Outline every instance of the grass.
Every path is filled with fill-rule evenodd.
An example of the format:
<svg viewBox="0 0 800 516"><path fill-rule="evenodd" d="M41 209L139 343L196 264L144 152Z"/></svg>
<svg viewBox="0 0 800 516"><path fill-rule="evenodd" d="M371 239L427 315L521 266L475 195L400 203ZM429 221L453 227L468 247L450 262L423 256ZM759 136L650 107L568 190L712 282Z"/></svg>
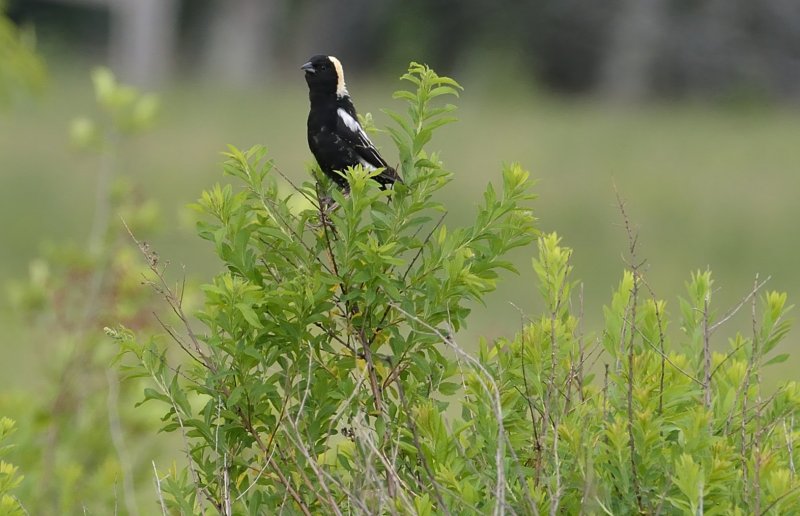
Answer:
<svg viewBox="0 0 800 516"><path fill-rule="evenodd" d="M629 213L640 229L640 255L647 259L648 274L655 291L675 311L690 270L712 268L716 278L718 306L732 306L751 286L756 273L773 276L769 288L789 291L790 300L800 298L798 207L796 197L800 187L800 111L774 108L733 110L686 104L651 105L639 108L614 108L595 102L472 93L468 83L459 108L460 123L441 130L432 143L457 178L447 189L448 223L454 225L475 206L487 181L498 181L501 161L520 161L539 180L535 210L544 231L557 230L574 250L575 275L584 281L587 320L601 321L601 307L620 278L626 239L615 203L614 184L628 201ZM306 92L299 72L294 83L268 85L235 94L185 83L163 92L163 115L155 131L131 143L121 158L123 172L140 184L144 194L158 200L163 209L164 231L154 244L162 256L186 267L189 275L204 279L217 268L209 247L195 237L185 205L195 200L203 188L228 179L221 176L219 152L229 143L242 147L264 142L281 170L294 179L303 180L310 157L305 143ZM88 74L82 70L56 74L50 94L40 102L20 107L0 120L0 218L4 222L0 250L0 283L22 276L43 240L85 242L91 217L95 163L72 152L66 144L69 119L94 110ZM511 335L520 325L520 315L511 302L528 314L539 308L530 260L532 249L515 252L520 278L506 277L460 341L474 341L477 336ZM3 316L3 364L16 364L0 368L0 387L10 385L38 367L25 332ZM377 108L392 105L390 94L398 83L372 83L355 79L348 84L361 112L372 111L379 126L388 121ZM375 137L390 159L394 154L386 135ZM800 363L797 356L782 369L786 374Z"/></svg>

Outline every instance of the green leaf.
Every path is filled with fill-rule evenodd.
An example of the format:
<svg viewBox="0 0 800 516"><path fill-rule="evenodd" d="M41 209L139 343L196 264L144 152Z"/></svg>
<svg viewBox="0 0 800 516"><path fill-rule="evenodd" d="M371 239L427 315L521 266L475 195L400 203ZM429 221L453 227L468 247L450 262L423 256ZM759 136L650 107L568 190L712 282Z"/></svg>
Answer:
<svg viewBox="0 0 800 516"><path fill-rule="evenodd" d="M765 361L764 366L768 366L769 365L782 363L786 361L789 357L790 355L787 353L783 353L785 354L781 354L777 355L766 362Z"/></svg>
<svg viewBox="0 0 800 516"><path fill-rule="evenodd" d="M236 303L235 306L249 324L256 328L261 329L264 327L260 321L258 316L254 310L249 304L243 303Z"/></svg>

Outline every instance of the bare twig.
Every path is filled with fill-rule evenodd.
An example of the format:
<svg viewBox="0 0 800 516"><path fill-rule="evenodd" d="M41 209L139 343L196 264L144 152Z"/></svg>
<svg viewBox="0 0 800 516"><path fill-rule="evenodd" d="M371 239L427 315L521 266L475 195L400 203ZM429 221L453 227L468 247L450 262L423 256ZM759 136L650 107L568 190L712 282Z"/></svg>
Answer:
<svg viewBox="0 0 800 516"><path fill-rule="evenodd" d="M152 282L153 287L165 299L175 315L179 318L193 346L194 351L202 364L213 373L217 373L217 367L203 350L199 339L192 329L188 316L184 313L180 298L171 289L165 279L163 271L158 268L158 260L147 244L138 240L123 219L122 222L131 238L137 245L144 256L150 269L158 279L158 283ZM259 433L255 430L249 417L238 407L236 411L245 429L254 439L281 483L298 506L303 514L307 516L311 514L302 498L283 473L280 467L269 452L269 448L263 441ZM193 461L189 455L188 438L177 405L172 398L166 385L163 385L156 375L151 374L161 390L170 400L182 433L190 471L197 489L201 493L219 510L223 508L200 488L199 476L195 470ZM225 385L218 386L224 396L228 396L229 392ZM204 513L204 508L200 504L200 510Z"/></svg>
<svg viewBox="0 0 800 516"><path fill-rule="evenodd" d="M206 514L201 500L204 498L216 506L213 499L201 486L199 476L194 466L194 462L191 456L189 443L186 429L178 405L175 401L167 386L159 376L151 372L151 377L161 391L169 400L180 428L184 446L184 452L186 455L188 467L197 493L197 502L201 514Z"/></svg>
<svg viewBox="0 0 800 516"><path fill-rule="evenodd" d="M758 338L758 329L756 315L756 298L752 295L751 313L752 321L753 341L752 362L754 366L753 370L755 378L756 386L755 429L753 436L754 440L753 467L754 509L754 515L760 516L761 512L761 499L760 476L761 462L762 458L761 453L762 444L761 437L761 413L762 407L760 403L761 399L760 390L761 345ZM756 275L754 291L758 284L758 275ZM745 397L748 395L745 390Z"/></svg>
<svg viewBox="0 0 800 516"><path fill-rule="evenodd" d="M526 401L528 405L531 416L531 425L534 443L535 458L534 477L534 485L538 485L542 471L542 445L538 433L533 400L529 390L525 361L526 346L525 345L527 335L523 328L521 332L521 348L520 353L523 384L525 390L524 395Z"/></svg>
<svg viewBox="0 0 800 516"><path fill-rule="evenodd" d="M757 280L759 276L756 276L756 282L753 288L742 300L718 321L710 326L708 330L711 335L722 325L732 318L748 301L752 299L755 295L766 283L770 281L771 277L770 275L763 281L759 283Z"/></svg>
<svg viewBox="0 0 800 516"><path fill-rule="evenodd" d="M366 480L372 480L379 479L374 467L372 457L377 458L386 471L388 477L390 474L399 488L394 498L393 503L398 500L403 502L407 508L414 508L413 503L405 493L411 491L409 487L398 474L394 466L383 451L375 444L372 431L359 431L355 436L355 442L361 445L366 445L369 455L364 458L365 462L364 467L367 473L361 477ZM355 494L350 492L322 468L321 473L338 485L340 489L347 494L349 499L366 514L376 512L366 508L360 498ZM375 490L383 498L383 485L376 485ZM362 418L367 415L363 412L356 413L356 419ZM388 508L392 514L396 513L393 505L389 504ZM367 428L366 425L353 426L355 428Z"/></svg>
<svg viewBox="0 0 800 516"><path fill-rule="evenodd" d="M604 365L604 369L603 394L603 420L607 422L608 416L608 386L609 370L609 366L606 362Z"/></svg>
<svg viewBox="0 0 800 516"><path fill-rule="evenodd" d="M119 460L123 478L123 494L125 506L129 515L134 516L138 516L138 508L135 501L135 492L132 479L133 477L131 465L126 448L118 410L119 380L115 371L111 369L106 369L106 375L108 386L107 406L109 423L109 428L113 444Z"/></svg>
<svg viewBox="0 0 800 516"><path fill-rule="evenodd" d="M740 427L741 437L741 460L743 487L743 498L748 500L749 492L749 488L747 446L747 416L748 394L750 386L750 378L758 363L758 337L756 315L756 305L755 296L751 296L751 301L752 347L744 380L740 386L742 398L741 423ZM726 422L726 434L728 425L732 418L733 414L731 412ZM758 462L754 461L754 468L757 472L759 468ZM758 286L758 274L753 283ZM736 396L738 402L739 391L738 390Z"/></svg>
<svg viewBox="0 0 800 516"><path fill-rule="evenodd" d="M290 184L295 191L299 193L308 200L315 209L319 209L319 205L314 203L314 199L303 189L299 187L285 174L278 168L278 166L273 163L271 165L272 169L276 171L286 182Z"/></svg>
<svg viewBox="0 0 800 516"><path fill-rule="evenodd" d="M230 488L229 468L227 451L223 455L223 481L222 485L223 503L223 514L226 516L232 516L232 508Z"/></svg>
<svg viewBox="0 0 800 516"><path fill-rule="evenodd" d="M623 201L615 184L614 188L620 212L622 216L629 243L628 253L630 258L629 266L633 275L633 284L630 301L630 322L631 330L627 353L628 358L627 385L627 424L629 441L631 472L633 486L640 512L645 512L642 503L642 497L637 470L635 441L633 430L633 386L634 376L635 336L637 332L636 321L640 275L639 269L644 262L637 263L636 250L638 235L633 230Z"/></svg>
<svg viewBox="0 0 800 516"><path fill-rule="evenodd" d="M194 347L195 351L204 365L209 368L213 368L213 366L203 350L199 340L192 329L188 316L186 315L180 302L180 298L174 294L166 281L163 271L158 268L158 261L156 256L145 242L140 242L134 235L125 221L121 219L126 230L145 258L150 269L158 279L158 284L151 283L153 286L165 299L175 315L179 318L186 331L188 336Z"/></svg>
<svg viewBox="0 0 800 516"><path fill-rule="evenodd" d="M647 337L639 328L635 328L636 333L641 337L643 342L647 344L665 360L669 364L676 370L694 382L701 387L703 386L703 381L679 366L674 362ZM630 322L627 318L623 318L623 320L630 324Z"/></svg>
<svg viewBox="0 0 800 516"><path fill-rule="evenodd" d="M724 364L744 347L746 343L742 343L732 350L726 354L724 358L715 366L711 372L711 377L713 378L715 374L720 368Z"/></svg>
<svg viewBox="0 0 800 516"><path fill-rule="evenodd" d="M418 430L414 420L414 416L411 412L411 410L406 401L402 382L398 380L397 384L399 397L405 413L405 418L412 433L413 441L418 453L419 459L431 483L433 489L433 493L438 503L438 510L448 515L451 514L441 494L439 485L434 474L429 465L424 452L420 443Z"/></svg>
<svg viewBox="0 0 800 516"><path fill-rule="evenodd" d="M794 461L794 439L793 435L794 431L794 413L791 414L790 423L787 427L786 418L784 417L782 422L783 424L784 433L788 455L790 478L793 482L796 473Z"/></svg>
<svg viewBox="0 0 800 516"><path fill-rule="evenodd" d="M707 292L704 297L703 316L703 365L704 377L703 382L704 406L706 410L710 410L711 406L711 354L709 338L710 337L709 326L709 301L710 293Z"/></svg>
<svg viewBox="0 0 800 516"><path fill-rule="evenodd" d="M311 493L320 501L324 503L329 503L329 500L322 496L317 491L315 486L312 482L310 477L306 473L305 468L299 462L295 454L287 454L282 451L280 447L276 446L277 453L280 457L280 458L285 469L288 465L288 470L295 476L299 476L305 486L308 490L307 493ZM291 426L293 422L291 418L286 419ZM287 431L286 435L292 438ZM307 510L309 508L304 504ZM279 474L283 474L282 470ZM291 496L291 491L289 493Z"/></svg>
<svg viewBox="0 0 800 516"><path fill-rule="evenodd" d="M326 479L326 475L323 475L323 471L317 464L315 459L311 457L306 447L303 445L298 428L295 421L288 417L289 424L296 435L297 439L295 446L303 455L317 478L318 482L324 493L331 511L338 516L343 516L331 492ZM300 466L298 469L302 469Z"/></svg>
<svg viewBox="0 0 800 516"><path fill-rule="evenodd" d="M556 334L556 325L564 298L569 268L567 259L567 265L564 269L558 290L555 294L555 299L549 314L550 330L550 371L548 376L547 391L544 397L543 438L546 442L549 427L545 423L551 422L553 436L552 440L553 472L555 483L555 490L551 489L549 481L546 485L550 501L550 515L555 516L558 510L562 493L560 463L558 452L558 426L562 410L554 396L556 390L556 380L559 349L559 343ZM542 265L547 272L555 274L556 270L552 270L545 253ZM564 398L569 399L569 384Z"/></svg>
<svg viewBox="0 0 800 516"><path fill-rule="evenodd" d="M477 360L471 356L455 343L451 336L446 336L438 329L414 315L393 304L394 308L413 321L428 329L448 346L455 351L457 355L462 357L482 372L482 376L476 376L484 391L492 398L492 405L498 429L497 448L495 458L495 465L497 472L497 477L495 491L495 507L493 512L494 516L502 516L505 512L505 473L504 460L505 434L503 423L503 415L499 389L494 379L487 369ZM489 382L490 387L485 382Z"/></svg>
<svg viewBox="0 0 800 516"><path fill-rule="evenodd" d="M580 401L585 402L584 393L584 363L585 359L584 336L584 285L581 281L579 295L578 336L579 358L579 363L577 371L578 389Z"/></svg>
<svg viewBox="0 0 800 516"><path fill-rule="evenodd" d="M161 508L163 516L167 516L168 514L167 508L163 496L161 486L161 479L159 478L155 463L154 461L151 461L153 467L155 482L155 486L157 495L159 500L159 504Z"/></svg>
<svg viewBox="0 0 800 516"><path fill-rule="evenodd" d="M534 516L539 516L539 510L532 498L530 488L527 479L527 473L523 471L520 465L520 461L507 434L506 439L506 443L508 451L512 459L512 466L516 469L517 473L525 500L530 510L530 514Z"/></svg>
<svg viewBox="0 0 800 516"><path fill-rule="evenodd" d="M412 259L402 277L402 282L404 283L413 266L419 258L424 250L426 245L443 222L448 212L444 212L440 218L428 234L415 255ZM399 375L399 369L404 362L405 357L411 350L414 346L408 346L403 352L398 360L394 364L387 377L387 381ZM387 304L383 314L375 328L379 330L383 325L390 311L391 305ZM380 331L375 331L369 341L369 345L373 345L372 344ZM389 384L384 382L384 388Z"/></svg>
<svg viewBox="0 0 800 516"><path fill-rule="evenodd" d="M658 414L663 414L663 400L665 376L665 367L666 363L669 359L666 354L665 347L666 338L659 305L659 301L656 296L654 291L645 278L641 275L640 279L642 283L648 291L651 297L653 303L659 335L659 346L658 351L661 358L660 362L659 383L659 397ZM644 337L643 332L641 337ZM675 365L670 361L673 366Z"/></svg>
<svg viewBox="0 0 800 516"><path fill-rule="evenodd" d="M787 497L796 493L800 488L800 487L794 486L781 495L777 497L768 505L764 509L760 514L768 514L776 505L782 501Z"/></svg>

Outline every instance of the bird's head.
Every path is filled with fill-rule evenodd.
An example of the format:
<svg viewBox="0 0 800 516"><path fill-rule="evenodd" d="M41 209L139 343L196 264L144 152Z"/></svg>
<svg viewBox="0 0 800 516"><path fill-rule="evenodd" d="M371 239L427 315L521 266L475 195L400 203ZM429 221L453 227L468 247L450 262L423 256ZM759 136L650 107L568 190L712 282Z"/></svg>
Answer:
<svg viewBox="0 0 800 516"><path fill-rule="evenodd" d="M340 97L348 95L348 93L345 85L343 69L341 63L336 57L323 55L315 55L300 68L305 72L305 78L310 90L313 92L337 94Z"/></svg>

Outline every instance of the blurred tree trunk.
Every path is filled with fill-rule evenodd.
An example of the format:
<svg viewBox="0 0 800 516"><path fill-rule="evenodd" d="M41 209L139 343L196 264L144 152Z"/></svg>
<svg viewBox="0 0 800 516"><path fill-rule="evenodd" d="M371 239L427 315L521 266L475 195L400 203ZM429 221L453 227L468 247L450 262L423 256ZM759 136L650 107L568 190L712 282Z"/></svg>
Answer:
<svg viewBox="0 0 800 516"><path fill-rule="evenodd" d="M773 90L782 97L793 98L800 101L800 3L796 0L765 0L759 14L764 18L760 24L762 28L757 37L760 49L760 57L762 62L769 66Z"/></svg>
<svg viewBox="0 0 800 516"><path fill-rule="evenodd" d="M705 25L702 36L706 41L702 49L695 49L701 51L701 65L698 69L699 77L695 82L701 89L716 94L725 93L727 89L747 81L749 75L755 74L757 65L751 57L745 35L739 26L740 8L738 2L730 0L711 0L707 5L707 10L704 14Z"/></svg>
<svg viewBox="0 0 800 516"><path fill-rule="evenodd" d="M653 65L658 55L666 22L667 13L665 0L624 0L613 26L611 39L601 74L600 90L606 95L612 98L628 101L641 100L651 92L653 71Z"/></svg>
<svg viewBox="0 0 800 516"><path fill-rule="evenodd" d="M295 54L293 58L296 63L302 64L302 60L314 54L334 55L343 61L346 70L367 69L382 57L386 42L385 29L391 25L392 10L398 6L393 2L387 1L355 0L340 0L336 2L307 2L298 9L297 18L293 35Z"/></svg>
<svg viewBox="0 0 800 516"><path fill-rule="evenodd" d="M210 18L210 35L204 58L206 71L213 77L231 86L242 87L253 84L271 70L274 58L273 39L271 35L273 20L277 18L283 3L276 0L216 0Z"/></svg>
<svg viewBox="0 0 800 516"><path fill-rule="evenodd" d="M111 12L110 61L122 80L138 86L150 88L160 85L168 76L173 65L174 51L176 39L178 4L177 0L109 0L108 4Z"/></svg>

